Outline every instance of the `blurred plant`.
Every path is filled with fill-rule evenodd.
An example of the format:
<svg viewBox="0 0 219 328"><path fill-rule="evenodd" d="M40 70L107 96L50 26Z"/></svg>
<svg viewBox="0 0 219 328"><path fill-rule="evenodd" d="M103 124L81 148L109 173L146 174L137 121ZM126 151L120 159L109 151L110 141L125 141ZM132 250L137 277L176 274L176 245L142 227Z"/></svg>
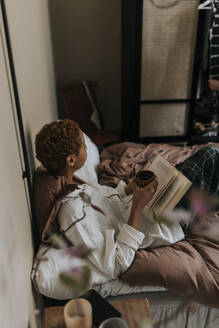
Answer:
<svg viewBox="0 0 219 328"><path fill-rule="evenodd" d="M219 218L218 213L214 211L219 208L219 198L208 193L197 189L193 189L190 193L188 199L189 210L182 208L176 208L170 211L164 211L163 214L155 218L156 222L167 224L165 225L171 226L175 220L177 221L186 228L186 233L197 234L204 236L208 236L208 238L219 241Z"/></svg>
<svg viewBox="0 0 219 328"><path fill-rule="evenodd" d="M209 239L214 241L219 242L219 211L217 212L215 211L219 209L219 198L206 192L197 189L193 189L188 196L188 210L181 208L176 208L170 211L166 211L161 215L155 218L156 222L167 224L165 225L171 226L176 219L181 225L186 226L186 234L193 234L205 237ZM153 327L159 327L168 326L169 323L177 317L179 313L186 308L188 312L192 313L196 312L197 308L199 305L193 301L195 295L190 295L189 297L184 299L178 308L175 312L165 316L162 320L158 322L154 322ZM141 326L146 328L147 326Z"/></svg>
<svg viewBox="0 0 219 328"><path fill-rule="evenodd" d="M104 211L92 203L91 198L91 197L84 192L80 192L79 194L85 205L86 204L88 206L90 206L95 210L103 214L104 215L105 215Z"/></svg>
<svg viewBox="0 0 219 328"><path fill-rule="evenodd" d="M62 282L72 289L75 293L81 293L87 290L89 287L91 272L89 268L86 264L85 260L92 251L82 246L75 246L68 240L64 234L54 234L50 237L54 245L63 250L63 256L68 256L72 260L76 260L70 269L67 270L60 273L59 277Z"/></svg>
<svg viewBox="0 0 219 328"><path fill-rule="evenodd" d="M81 246L75 246L68 240L66 238L64 234L60 234L54 233L50 238L51 242L41 254L41 255L36 257L34 262L33 277L35 282L36 276L40 263L48 260L49 259L45 256L49 249L53 247L58 248L63 250L63 256L68 256L71 261L73 262L72 267L68 270L61 272L59 276L60 280L65 284L71 288L74 292L79 293L86 291L89 287L90 278L91 274L89 267L87 265L85 260L92 251Z"/></svg>
<svg viewBox="0 0 219 328"><path fill-rule="evenodd" d="M154 218L158 222L171 226L176 219L181 225L187 225L189 233L201 235L219 241L219 213L214 210L219 208L219 198L202 191L193 189L190 193L188 199L189 209L177 208L170 211L166 211L161 215ZM87 256L93 251L80 246L74 246L72 242L66 237L65 233L74 225L86 216L85 208L90 207L99 212L105 215L104 211L92 203L91 197L82 191L77 197L66 197L75 199L80 197L83 202L83 213L82 217L73 222L65 231L51 235L50 238L51 244L44 250L40 256L35 258L35 275L37 270L37 269L42 261L47 261L46 254L51 247L59 248L63 250L63 254L72 259L80 260L67 271L61 272L60 277L61 281L68 286L74 291L80 294L89 288L89 285L91 273L85 261ZM176 312L166 316L159 322L153 322L150 317L145 317L140 324L140 328L158 327L168 323L176 318L180 311L181 311L187 307L187 310L192 313L196 311L197 304L193 302L193 295L191 295L182 301ZM114 194L110 196L118 196Z"/></svg>

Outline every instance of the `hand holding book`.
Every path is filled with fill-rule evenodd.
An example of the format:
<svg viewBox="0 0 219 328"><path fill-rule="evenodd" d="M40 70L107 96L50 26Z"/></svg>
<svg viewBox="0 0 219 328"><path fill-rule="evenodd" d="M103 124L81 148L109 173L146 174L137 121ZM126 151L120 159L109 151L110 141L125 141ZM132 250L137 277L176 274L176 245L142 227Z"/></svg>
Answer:
<svg viewBox="0 0 219 328"><path fill-rule="evenodd" d="M147 205L148 209L152 211L156 216L160 215L164 210L169 210L173 209L191 186L191 182L179 171L168 162L162 156L158 155L151 164L148 169L138 172L130 181L126 188L127 195L133 193L133 201L135 198L135 202L140 202L141 206L143 204Z"/></svg>
<svg viewBox="0 0 219 328"><path fill-rule="evenodd" d="M158 216L166 210L172 210L177 204L181 199L190 187L192 183L179 171L166 160L162 156L158 155L151 164L148 168L148 170L144 170L139 172L131 178L129 183L125 189L127 195L133 194L133 201L135 201L135 206L139 201L139 207L146 206L153 215Z"/></svg>
<svg viewBox="0 0 219 328"><path fill-rule="evenodd" d="M153 198L157 188L158 183L156 178L151 182L143 188L142 187L138 187L134 180L136 178L133 178L130 185L130 182L128 186L129 188L131 187L132 188L130 193L132 193L133 194L131 210L129 218L127 223L131 226L136 229L138 229L142 214L142 212L145 207ZM127 194L127 190L126 188L126 192Z"/></svg>

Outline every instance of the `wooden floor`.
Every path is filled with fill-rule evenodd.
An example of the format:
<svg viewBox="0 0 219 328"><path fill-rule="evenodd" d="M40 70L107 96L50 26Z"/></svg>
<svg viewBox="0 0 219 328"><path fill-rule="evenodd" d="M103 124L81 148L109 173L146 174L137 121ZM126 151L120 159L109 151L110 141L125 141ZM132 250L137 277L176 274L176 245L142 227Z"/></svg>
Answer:
<svg viewBox="0 0 219 328"><path fill-rule="evenodd" d="M143 320L147 320L148 326L146 327L150 327L149 323L151 323L151 328L152 326L152 321L149 303L147 299L139 298L129 298L131 299L127 299L118 301L110 301L110 302L118 311L122 313L122 315L123 319L127 322L129 327L132 328L137 328L141 327L141 324Z"/></svg>

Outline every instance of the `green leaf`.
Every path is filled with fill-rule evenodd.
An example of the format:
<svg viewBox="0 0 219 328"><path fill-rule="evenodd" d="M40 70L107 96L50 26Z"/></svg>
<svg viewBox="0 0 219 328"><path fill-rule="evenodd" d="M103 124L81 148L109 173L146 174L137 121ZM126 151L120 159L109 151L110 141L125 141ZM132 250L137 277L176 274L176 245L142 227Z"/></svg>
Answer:
<svg viewBox="0 0 219 328"><path fill-rule="evenodd" d="M64 272L60 273L59 277L62 282L66 285L70 287L73 291L77 292L81 292L85 291L89 288L89 284L91 275L91 273L90 269L86 266L85 265L82 269L80 283L74 276L69 273Z"/></svg>

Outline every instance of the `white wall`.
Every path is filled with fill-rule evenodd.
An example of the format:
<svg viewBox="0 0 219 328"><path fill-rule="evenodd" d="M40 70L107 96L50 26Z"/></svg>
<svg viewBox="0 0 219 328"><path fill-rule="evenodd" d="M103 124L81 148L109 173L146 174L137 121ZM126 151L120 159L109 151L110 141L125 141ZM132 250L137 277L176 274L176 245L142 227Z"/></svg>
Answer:
<svg viewBox="0 0 219 328"><path fill-rule="evenodd" d="M14 118L14 111L13 102L10 95L9 82L6 69L6 65L4 56L2 39L1 37L0 50L0 89L1 109L0 132L0 142L1 159L0 163L1 173L1 184L2 188L0 202L0 220L1 224L0 241L0 265L1 269L0 282L0 292L1 296L0 307L0 317L1 327L13 327L15 323L17 327L27 327L30 315L33 310L33 302L31 294L30 281L30 274L32 259L32 247L30 221L24 184L22 177L22 168L15 129Z"/></svg>
<svg viewBox="0 0 219 328"><path fill-rule="evenodd" d="M98 103L103 115L106 130L112 130L119 129L121 122L120 118L121 114L121 68L120 64L121 48L121 35L120 31L121 27L121 0L116 0L49 0L51 21L51 26L57 85L59 86L66 85L74 81L89 80L94 80L99 83L98 92Z"/></svg>
<svg viewBox="0 0 219 328"><path fill-rule="evenodd" d="M53 64L51 42L47 0L21 0L17 1L11 0L6 0L6 6L11 40L19 93L26 135L33 142L36 133L42 125L49 121L57 116L54 80Z"/></svg>
<svg viewBox="0 0 219 328"><path fill-rule="evenodd" d="M30 277L33 255L33 251L31 235L31 223L24 182L22 178L23 160L20 150L20 140L16 132L17 121L8 63L3 24L0 16L0 30L2 34L2 42L0 42L0 106L1 110L0 131L0 146L1 156L0 163L1 177L0 222L1 226L0 235L0 265L1 269L0 280L0 328L21 328L31 327L35 327L35 316ZM6 5L14 61L24 125L32 169L34 165L33 156L33 145L34 137L43 124L57 118L54 78L48 15L47 0L21 0L17 1L7 0Z"/></svg>

